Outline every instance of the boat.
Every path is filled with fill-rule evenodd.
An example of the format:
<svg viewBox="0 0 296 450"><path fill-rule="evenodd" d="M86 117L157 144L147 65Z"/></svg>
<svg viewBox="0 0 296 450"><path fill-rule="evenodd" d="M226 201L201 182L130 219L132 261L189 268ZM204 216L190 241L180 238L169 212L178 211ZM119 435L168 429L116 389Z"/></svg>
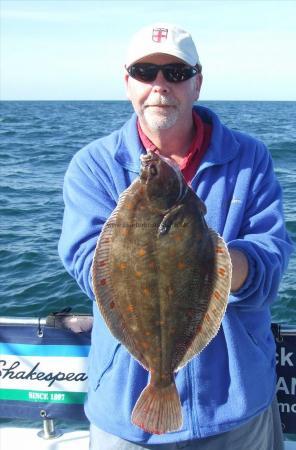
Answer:
<svg viewBox="0 0 296 450"><path fill-rule="evenodd" d="M75 314L67 310L61 312L53 313L44 318L24 317L0 317L0 443L1 450L12 450L21 444L22 450L87 450L89 446L89 436L88 425L83 406L87 391L87 362L91 339L92 319L90 315ZM272 323L272 328L277 347L276 355L277 369L277 393L283 429L285 437L285 450L296 450L296 326ZM30 421L30 426L21 425L25 419ZM60 421L67 426L58 426ZM1 419L12 419L7 421Z"/></svg>

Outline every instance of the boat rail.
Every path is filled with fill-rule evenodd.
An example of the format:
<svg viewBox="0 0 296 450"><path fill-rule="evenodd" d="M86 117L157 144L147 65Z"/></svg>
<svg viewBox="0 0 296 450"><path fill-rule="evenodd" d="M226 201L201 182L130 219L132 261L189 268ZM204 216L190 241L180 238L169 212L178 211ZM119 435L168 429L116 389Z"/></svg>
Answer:
<svg viewBox="0 0 296 450"><path fill-rule="evenodd" d="M76 328L74 324L79 324L85 328L91 328L92 322L93 319L91 315L85 314L54 313L44 317L28 317L6 316L0 316L0 325L21 325L28 326L32 325L39 326L48 326L58 328L62 327L71 329L72 326L75 332ZM279 335L296 336L296 325L287 324L283 323L273 323L272 326L273 330L278 330Z"/></svg>
<svg viewBox="0 0 296 450"><path fill-rule="evenodd" d="M60 312L62 313L53 313L45 317L18 317L0 316L0 326L10 325L11 326L35 326L40 329L43 327L63 328L71 330L76 333L90 331L92 327L93 319L91 315L85 314L72 314L66 313Z"/></svg>

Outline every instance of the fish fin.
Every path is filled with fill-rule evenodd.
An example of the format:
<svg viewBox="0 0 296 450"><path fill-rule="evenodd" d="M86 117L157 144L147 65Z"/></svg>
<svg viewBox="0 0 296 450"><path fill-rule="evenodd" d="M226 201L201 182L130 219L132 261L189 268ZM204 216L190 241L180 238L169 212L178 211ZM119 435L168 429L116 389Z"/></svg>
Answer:
<svg viewBox="0 0 296 450"><path fill-rule="evenodd" d="M150 384L143 390L133 410L131 418L133 424L152 434L163 434L172 431L179 430L182 426L182 413L179 395L174 381L170 385L163 387L157 387Z"/></svg>
<svg viewBox="0 0 296 450"><path fill-rule="evenodd" d="M187 362L204 349L216 335L218 332L227 306L229 294L230 293L232 269L230 256L226 244L221 236L213 230L209 230L214 247L216 258L214 279L214 283L209 303L207 310L192 342L176 370L178 370L188 363Z"/></svg>
<svg viewBox="0 0 296 450"><path fill-rule="evenodd" d="M117 305L118 303L114 294L111 280L109 263L112 238L113 233L116 232L116 223L117 209L116 207L103 227L96 246L92 264L92 278L93 288L97 304L102 315L109 329L115 338L119 340L138 361L149 371L149 366L144 357L137 349L134 341L128 331L126 324L120 311Z"/></svg>

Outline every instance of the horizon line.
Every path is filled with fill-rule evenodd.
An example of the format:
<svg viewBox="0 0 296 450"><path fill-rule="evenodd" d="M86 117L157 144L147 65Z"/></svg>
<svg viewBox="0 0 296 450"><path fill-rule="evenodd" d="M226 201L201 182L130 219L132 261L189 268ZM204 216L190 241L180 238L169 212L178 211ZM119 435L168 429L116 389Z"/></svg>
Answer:
<svg viewBox="0 0 296 450"><path fill-rule="evenodd" d="M131 103L129 99L0 99L0 102L122 102ZM250 100L246 99L203 99L198 101L194 103L196 104L204 102L296 102L296 100L276 99L255 99Z"/></svg>

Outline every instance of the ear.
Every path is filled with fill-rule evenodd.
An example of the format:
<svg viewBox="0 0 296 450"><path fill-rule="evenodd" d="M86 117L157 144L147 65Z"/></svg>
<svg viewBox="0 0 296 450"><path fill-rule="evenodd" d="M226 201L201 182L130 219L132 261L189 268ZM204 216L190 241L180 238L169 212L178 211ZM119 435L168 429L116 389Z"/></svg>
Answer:
<svg viewBox="0 0 296 450"><path fill-rule="evenodd" d="M129 89L129 85L128 81L129 79L129 75L126 71L125 69L124 71L124 81L126 89L126 95L128 99L129 100L130 100Z"/></svg>
<svg viewBox="0 0 296 450"><path fill-rule="evenodd" d="M196 89L195 96L196 94L195 100L198 100L202 84L203 78L202 74L200 73L196 75L195 82L196 82L195 89Z"/></svg>
<svg viewBox="0 0 296 450"><path fill-rule="evenodd" d="M129 78L129 74L125 71L124 72L124 81L127 89L128 80Z"/></svg>

